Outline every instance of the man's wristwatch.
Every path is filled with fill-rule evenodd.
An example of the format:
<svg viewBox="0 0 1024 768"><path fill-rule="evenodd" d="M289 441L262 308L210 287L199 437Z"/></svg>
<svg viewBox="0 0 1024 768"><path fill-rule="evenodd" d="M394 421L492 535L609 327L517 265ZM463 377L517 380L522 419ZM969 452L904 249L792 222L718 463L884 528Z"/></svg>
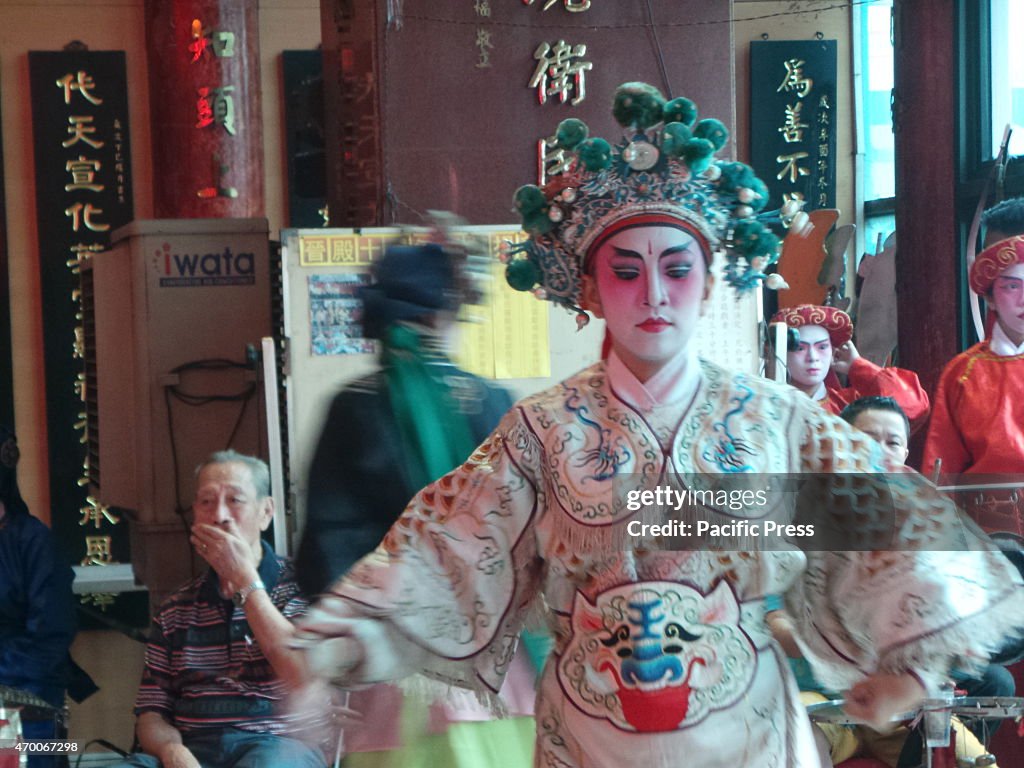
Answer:
<svg viewBox="0 0 1024 768"><path fill-rule="evenodd" d="M259 579L256 580L233 594L232 601L236 607L243 608L249 596L254 592L260 590L266 590L266 585Z"/></svg>

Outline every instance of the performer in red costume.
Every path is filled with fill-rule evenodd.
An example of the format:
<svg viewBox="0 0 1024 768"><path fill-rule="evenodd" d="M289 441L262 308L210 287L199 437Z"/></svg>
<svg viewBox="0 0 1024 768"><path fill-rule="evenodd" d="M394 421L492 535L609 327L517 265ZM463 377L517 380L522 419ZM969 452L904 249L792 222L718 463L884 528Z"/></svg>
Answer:
<svg viewBox="0 0 1024 768"><path fill-rule="evenodd" d="M941 472L948 476L963 474L1024 474L1024 308L1024 197L1005 201L986 212L983 220L986 226L985 250L979 255L971 269L969 280L971 289L984 298L995 319L990 336L954 358L943 371L935 397L935 407L924 451L923 472L933 472L937 460L941 460Z"/></svg>
<svg viewBox="0 0 1024 768"><path fill-rule="evenodd" d="M771 319L772 323L783 322L797 334L791 339L786 361L790 383L834 414L838 414L852 402L862 397L877 396L892 397L904 411L914 427L919 426L928 414L929 400L915 372L893 367L881 367L860 356L852 340L853 328L850 316L839 308L813 305L802 305L778 311ZM849 386L843 388L837 374L847 375Z"/></svg>
<svg viewBox="0 0 1024 768"><path fill-rule="evenodd" d="M989 312L990 336L953 358L943 370L935 396L935 405L925 445L922 469L927 475L935 472L937 465L948 484L1011 484L1024 478L1024 267L1024 197L1007 200L986 211L982 219L985 230L984 249L972 266L969 276L970 288L985 299ZM996 489L969 493L962 498L970 515L988 532L1024 533L1024 510L1020 491ZM992 744L1007 764L1024 765L1024 744L1013 728L1003 728ZM1024 689L1024 663L1010 666L1019 690ZM1024 650L1019 644L1004 651L1005 663L1020 656Z"/></svg>

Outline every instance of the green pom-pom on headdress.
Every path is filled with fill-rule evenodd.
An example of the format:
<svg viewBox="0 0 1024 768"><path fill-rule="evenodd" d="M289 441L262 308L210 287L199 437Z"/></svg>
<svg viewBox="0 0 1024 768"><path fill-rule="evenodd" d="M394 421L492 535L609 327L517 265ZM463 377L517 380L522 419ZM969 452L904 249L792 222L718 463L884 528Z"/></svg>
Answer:
<svg viewBox="0 0 1024 768"><path fill-rule="evenodd" d="M714 147L711 142L706 139L700 138L692 138L686 142L683 155L692 173L701 173L709 167L714 154Z"/></svg>
<svg viewBox="0 0 1024 768"><path fill-rule="evenodd" d="M663 153L670 157L682 157L687 143L692 137L691 131L687 126L680 122L671 122L666 125L662 133L662 141L661 148Z"/></svg>
<svg viewBox="0 0 1024 768"><path fill-rule="evenodd" d="M514 199L514 205L520 216L525 219L531 216L544 211L548 205L547 200L542 190L535 185L524 185L515 192Z"/></svg>
<svg viewBox="0 0 1024 768"><path fill-rule="evenodd" d="M547 234L553 230L555 226L555 222L550 219L546 211L541 211L523 217L523 230L532 235L543 235Z"/></svg>
<svg viewBox="0 0 1024 768"><path fill-rule="evenodd" d="M768 258L770 263L774 262L777 255L780 244L779 238L772 232L766 229L759 241L762 252L754 255L762 255Z"/></svg>
<svg viewBox="0 0 1024 768"><path fill-rule="evenodd" d="M719 164L721 169L721 175L719 185L722 189L733 193L740 188L745 187L754 188L754 185L759 181L750 167L741 162L725 162Z"/></svg>
<svg viewBox="0 0 1024 768"><path fill-rule="evenodd" d="M588 171L596 172L609 168L612 162L612 147L607 141L601 138L590 138L581 143L577 149L577 157Z"/></svg>
<svg viewBox="0 0 1024 768"><path fill-rule="evenodd" d="M749 219L738 222L733 229L732 238L734 248L748 258L766 257L769 263L773 262L778 250L779 242L778 237L761 223L753 219Z"/></svg>
<svg viewBox="0 0 1024 768"><path fill-rule="evenodd" d="M755 220L751 219L737 222L733 230L732 239L735 248L745 255L750 255L758 250L758 244L761 237L766 230L762 224Z"/></svg>
<svg viewBox="0 0 1024 768"><path fill-rule="evenodd" d="M506 282L514 289L520 291L529 291L540 281L541 277L540 271L534 262L528 258L521 258L511 261L506 268Z"/></svg>
<svg viewBox="0 0 1024 768"><path fill-rule="evenodd" d="M663 106L663 120L667 123L676 122L681 123L688 127L693 125L698 113L695 103L689 99L682 97L670 100Z"/></svg>
<svg viewBox="0 0 1024 768"><path fill-rule="evenodd" d="M664 98L658 90L649 84L633 82L621 85L616 92L613 107L613 115L619 124L625 128L631 128L643 131L663 120L663 109L665 102Z"/></svg>
<svg viewBox="0 0 1024 768"><path fill-rule="evenodd" d="M707 118L698 122L692 131L695 137L702 138L710 141L716 151L721 150L727 142L729 134L728 130L722 122L716 119L711 118Z"/></svg>
<svg viewBox="0 0 1024 768"><path fill-rule="evenodd" d="M765 208L768 202L770 194L767 185L761 179L754 177L748 187L753 190L758 197L748 203L755 212L759 212Z"/></svg>
<svg viewBox="0 0 1024 768"><path fill-rule="evenodd" d="M576 149L587 137L589 133L588 126L582 121L576 118L568 118L560 123L556 133L556 137L559 148L572 151Z"/></svg>

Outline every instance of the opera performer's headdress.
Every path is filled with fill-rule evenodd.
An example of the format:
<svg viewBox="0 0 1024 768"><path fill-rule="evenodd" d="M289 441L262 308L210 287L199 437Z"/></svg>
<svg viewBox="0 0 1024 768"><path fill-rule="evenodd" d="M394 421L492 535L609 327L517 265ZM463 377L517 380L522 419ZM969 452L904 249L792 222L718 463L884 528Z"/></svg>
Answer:
<svg viewBox="0 0 1024 768"><path fill-rule="evenodd" d="M970 269L969 282L971 289L981 296L985 296L989 294L996 279L1003 271L1016 264L1024 262L1024 235L1017 235L997 242L985 249L978 255Z"/></svg>
<svg viewBox="0 0 1024 768"><path fill-rule="evenodd" d="M774 323L783 322L791 329L814 325L822 327L828 332L832 348L838 348L851 340L853 333L853 325L850 316L844 311L836 307L805 304L780 310L773 315L770 322Z"/></svg>
<svg viewBox="0 0 1024 768"><path fill-rule="evenodd" d="M580 305L581 277L589 268L589 260L603 241L624 227L646 224L668 224L685 229L702 242L709 259L720 250L725 256L724 278L739 293L753 289L768 277L764 271L778 259L779 241L758 216L768 201L768 187L744 163L715 160L714 154L727 143L728 131L720 121L708 117L697 122L697 106L685 97L667 101L655 87L644 83L625 83L616 90L612 113L625 132L623 140L614 146L602 138L590 137L587 125L574 117L561 122L557 131L558 147L576 157L570 169L543 187L527 184L516 191L514 201L529 238L521 243L507 245L501 257L507 262L506 278L511 287L554 302L576 313L580 326L589 319ZM793 200L770 218L799 230L807 226L807 216Z"/></svg>

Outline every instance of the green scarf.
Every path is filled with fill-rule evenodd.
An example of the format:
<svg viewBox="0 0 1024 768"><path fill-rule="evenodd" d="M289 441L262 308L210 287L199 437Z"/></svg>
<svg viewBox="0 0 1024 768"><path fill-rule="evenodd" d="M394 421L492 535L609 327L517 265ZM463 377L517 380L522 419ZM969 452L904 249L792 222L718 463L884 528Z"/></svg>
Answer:
<svg viewBox="0 0 1024 768"><path fill-rule="evenodd" d="M425 487L465 461L476 447L467 419L459 409L440 371L428 364L431 359L423 350L421 334L406 325L394 324L384 333L382 359L393 412L397 422L407 463L408 476L416 490Z"/></svg>

